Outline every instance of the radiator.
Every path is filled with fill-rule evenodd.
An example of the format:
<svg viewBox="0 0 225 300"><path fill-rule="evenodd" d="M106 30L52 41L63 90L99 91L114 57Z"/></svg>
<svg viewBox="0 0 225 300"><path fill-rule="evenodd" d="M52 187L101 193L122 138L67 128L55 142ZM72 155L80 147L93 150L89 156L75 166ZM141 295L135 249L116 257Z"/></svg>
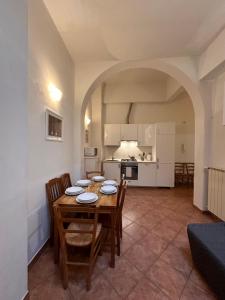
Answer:
<svg viewBox="0 0 225 300"><path fill-rule="evenodd" d="M218 217L224 221L225 221L225 171L220 169L210 168L208 170L208 210Z"/></svg>

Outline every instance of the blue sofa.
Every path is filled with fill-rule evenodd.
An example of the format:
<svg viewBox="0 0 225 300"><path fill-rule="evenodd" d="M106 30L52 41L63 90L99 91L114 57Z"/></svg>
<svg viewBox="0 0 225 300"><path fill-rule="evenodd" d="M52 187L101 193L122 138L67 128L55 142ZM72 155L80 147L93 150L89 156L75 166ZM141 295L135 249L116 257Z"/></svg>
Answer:
<svg viewBox="0 0 225 300"><path fill-rule="evenodd" d="M219 299L225 299L225 222L217 222L219 223L201 224L188 224L187 230L191 251L193 260L195 265L200 272L206 280L209 285L214 291L217 295Z"/></svg>

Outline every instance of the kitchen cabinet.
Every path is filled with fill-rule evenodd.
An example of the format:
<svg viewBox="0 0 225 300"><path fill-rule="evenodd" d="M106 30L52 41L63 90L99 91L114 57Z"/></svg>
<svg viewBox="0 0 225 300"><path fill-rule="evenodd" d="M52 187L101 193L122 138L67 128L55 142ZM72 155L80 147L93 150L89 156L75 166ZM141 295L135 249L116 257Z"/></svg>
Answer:
<svg viewBox="0 0 225 300"><path fill-rule="evenodd" d="M156 186L156 163L151 163L145 162L147 163L139 163L138 166L138 181L137 185L140 186Z"/></svg>
<svg viewBox="0 0 225 300"><path fill-rule="evenodd" d="M155 144L156 132L156 128L155 124L139 124L138 127L138 146L154 146Z"/></svg>
<svg viewBox="0 0 225 300"><path fill-rule="evenodd" d="M121 140L130 141L137 141L138 137L137 129L137 125L135 124L121 124Z"/></svg>
<svg viewBox="0 0 225 300"><path fill-rule="evenodd" d="M175 159L175 136L174 134L162 135L157 134L156 139L156 156L157 162L164 163L174 163Z"/></svg>
<svg viewBox="0 0 225 300"><path fill-rule="evenodd" d="M103 165L104 174L105 178L109 179L113 179L118 181L119 183L120 179L120 173L121 167L120 169L121 165L120 162L104 162Z"/></svg>
<svg viewBox="0 0 225 300"><path fill-rule="evenodd" d="M158 163L157 165L156 174L156 178L157 186L162 187L174 187L174 164L172 163Z"/></svg>
<svg viewBox="0 0 225 300"><path fill-rule="evenodd" d="M156 178L157 186L164 187L174 187L174 176L175 154L175 124L171 122L172 123L163 123L157 124L156 139L156 145L155 149L156 153L157 168L156 173Z"/></svg>
<svg viewBox="0 0 225 300"><path fill-rule="evenodd" d="M96 156L97 157L84 157L84 170L85 174L87 172L99 170L101 169L100 163L100 159Z"/></svg>
<svg viewBox="0 0 225 300"><path fill-rule="evenodd" d="M120 124L105 124L104 127L104 145L109 146L120 146L121 134L121 128Z"/></svg>
<svg viewBox="0 0 225 300"><path fill-rule="evenodd" d="M170 134L175 134L175 123L173 122L166 122L164 123L157 123L156 126L156 130L157 134L164 134L162 135L167 134L165 135Z"/></svg>

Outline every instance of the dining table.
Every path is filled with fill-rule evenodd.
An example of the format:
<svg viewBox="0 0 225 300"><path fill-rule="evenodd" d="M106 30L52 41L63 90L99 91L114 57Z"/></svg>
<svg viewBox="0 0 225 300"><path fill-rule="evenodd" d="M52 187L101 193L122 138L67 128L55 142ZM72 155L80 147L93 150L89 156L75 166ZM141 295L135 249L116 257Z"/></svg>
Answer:
<svg viewBox="0 0 225 300"><path fill-rule="evenodd" d="M54 206L56 205L71 206L69 207L84 205L91 208L96 207L96 211L100 214L105 214L109 217L111 221L110 244L110 260L109 264L113 269L115 266L115 225L116 219L117 197L117 193L105 195L100 190L103 182L96 182L92 181L88 187L84 188L86 192L90 192L98 194L98 200L92 204L79 204L76 200L76 196L72 196L64 194L54 202ZM54 255L55 263L57 263L59 259L59 237L58 230L56 225L56 221L54 221Z"/></svg>

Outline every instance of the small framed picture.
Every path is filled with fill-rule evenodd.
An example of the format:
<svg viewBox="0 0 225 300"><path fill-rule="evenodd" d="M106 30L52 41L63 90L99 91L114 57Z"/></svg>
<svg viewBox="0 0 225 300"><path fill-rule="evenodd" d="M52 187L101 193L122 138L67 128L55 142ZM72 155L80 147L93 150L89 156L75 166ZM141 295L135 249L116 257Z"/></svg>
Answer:
<svg viewBox="0 0 225 300"><path fill-rule="evenodd" d="M46 109L46 139L52 141L62 141L63 139L63 117L54 112L48 109Z"/></svg>

